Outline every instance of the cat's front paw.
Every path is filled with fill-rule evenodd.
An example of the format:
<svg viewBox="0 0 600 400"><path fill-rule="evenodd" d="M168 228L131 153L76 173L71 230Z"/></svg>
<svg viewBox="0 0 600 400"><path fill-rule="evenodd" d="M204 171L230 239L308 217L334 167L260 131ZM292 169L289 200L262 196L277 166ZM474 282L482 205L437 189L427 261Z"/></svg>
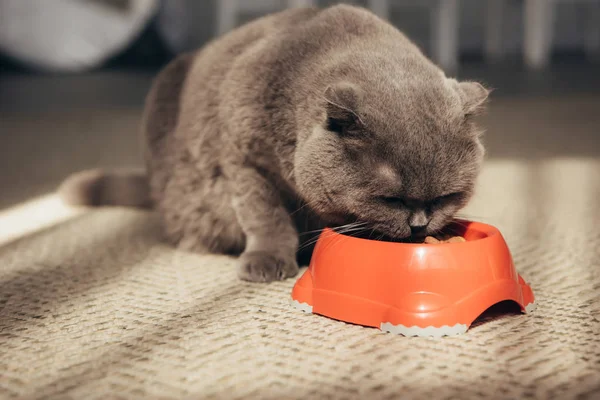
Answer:
<svg viewBox="0 0 600 400"><path fill-rule="evenodd" d="M253 282L268 282L280 280L295 276L299 270L294 254L290 256L262 251L254 251L241 254L238 263L238 275L240 279Z"/></svg>

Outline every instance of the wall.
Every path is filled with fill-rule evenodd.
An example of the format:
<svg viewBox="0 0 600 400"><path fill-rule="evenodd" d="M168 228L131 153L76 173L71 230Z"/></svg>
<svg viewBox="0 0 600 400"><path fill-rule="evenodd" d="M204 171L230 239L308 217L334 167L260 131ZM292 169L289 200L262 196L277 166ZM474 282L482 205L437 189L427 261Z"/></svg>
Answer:
<svg viewBox="0 0 600 400"><path fill-rule="evenodd" d="M560 4L555 23L555 31L554 46L555 50L570 51L581 49L583 37L582 30L582 22L584 18L585 8L580 4L567 4ZM180 1L186 4L186 23L191 29L186 47L197 47L211 38L215 29L214 25L216 12L216 0L167 0L171 1ZM483 37L485 22L485 0L461 0L461 23L460 42L462 52L472 53L481 51L483 46ZM392 19L395 24L426 50L429 36L429 21L426 7L403 7L399 6L392 13ZM522 38L522 0L506 0L507 4L504 27L505 37L505 47L508 54L517 54L521 48ZM339 2L332 0L321 0L320 5L327 5ZM255 17L251 15L245 15L244 20ZM366 4L358 0L354 3ZM428 1L422 1L425 5ZM402 0L396 3L401 4Z"/></svg>

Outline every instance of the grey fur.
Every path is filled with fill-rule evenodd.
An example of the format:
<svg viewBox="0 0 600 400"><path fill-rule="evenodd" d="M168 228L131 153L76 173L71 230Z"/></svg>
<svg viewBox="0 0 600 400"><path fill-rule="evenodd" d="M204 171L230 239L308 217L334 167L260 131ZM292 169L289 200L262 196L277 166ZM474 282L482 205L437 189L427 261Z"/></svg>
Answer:
<svg viewBox="0 0 600 400"><path fill-rule="evenodd" d="M143 127L151 198L161 216L167 236L180 248L198 252L239 253L239 277L252 281L270 281L294 276L298 270L296 255L302 233L325 226L361 222L366 230L374 229L391 239L430 234L442 228L471 197L484 152L472 116L482 109L489 92L479 84L446 78L400 31L364 9L341 5L323 9L289 10L256 20L212 42L199 52L181 56L160 73L147 99ZM97 176L87 183L87 188L100 180ZM88 203L101 203L90 198Z"/></svg>

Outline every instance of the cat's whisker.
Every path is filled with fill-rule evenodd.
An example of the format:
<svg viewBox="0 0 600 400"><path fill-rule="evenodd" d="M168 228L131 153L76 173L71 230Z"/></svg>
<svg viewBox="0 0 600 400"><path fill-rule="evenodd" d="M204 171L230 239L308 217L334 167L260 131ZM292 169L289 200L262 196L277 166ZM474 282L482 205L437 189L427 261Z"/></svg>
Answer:
<svg viewBox="0 0 600 400"><path fill-rule="evenodd" d="M290 216L293 216L308 206L310 205L307 203L306 203L294 211L290 213Z"/></svg>
<svg viewBox="0 0 600 400"><path fill-rule="evenodd" d="M314 201L309 201L305 199L301 198L298 194L297 198L298 202L302 204L299 208L289 214L292 216L303 210L307 207L309 207L309 209L314 208L316 208L314 206L318 203Z"/></svg>
<svg viewBox="0 0 600 400"><path fill-rule="evenodd" d="M363 230L358 230L350 233L348 236L356 237L360 237L357 235L360 235L367 232L369 230L367 229L361 229Z"/></svg>
<svg viewBox="0 0 600 400"><path fill-rule="evenodd" d="M301 251L306 249L310 247L318 242L318 239L314 239L316 240L312 240L305 243L300 246L299 247L297 251Z"/></svg>
<svg viewBox="0 0 600 400"><path fill-rule="evenodd" d="M366 222L357 221L355 222L354 222L338 226L333 228L334 229L338 229L342 228L360 226L365 225L368 223Z"/></svg>
<svg viewBox="0 0 600 400"><path fill-rule="evenodd" d="M346 231L342 233L342 235L347 236L356 237L356 235L358 235L366 231L363 229L353 229L355 230Z"/></svg>
<svg viewBox="0 0 600 400"><path fill-rule="evenodd" d="M335 233L330 233L326 235L328 236L323 236L323 234L317 236L306 242L300 246L299 245L298 251L303 250L317 243L321 237L330 237L335 235Z"/></svg>
<svg viewBox="0 0 600 400"><path fill-rule="evenodd" d="M354 226L356 227L351 227L342 229L340 230L336 230L337 233L342 233L349 232L357 230L362 230L366 228L363 226Z"/></svg>
<svg viewBox="0 0 600 400"><path fill-rule="evenodd" d="M369 229L368 227L368 223L364 222L366 223L359 223L360 226L356 227L355 227L344 232L343 235L352 237L356 237L360 234L367 231ZM337 239L339 240L335 240L332 242L330 247L334 246L342 241L341 237Z"/></svg>
<svg viewBox="0 0 600 400"><path fill-rule="evenodd" d="M366 224L368 222L359 221L355 221L346 224L337 226L336 228L340 228L353 226L362 225Z"/></svg>
<svg viewBox="0 0 600 400"><path fill-rule="evenodd" d="M329 236L318 235L318 236L306 242L299 246L298 251L303 250L317 243L321 237L329 237L338 234L349 236L353 236L365 231L369 228L367 228L368 222L354 222L333 228L332 227L333 232L329 234ZM317 230L312 233L318 232L320 230ZM336 240L334 243L338 241Z"/></svg>
<svg viewBox="0 0 600 400"><path fill-rule="evenodd" d="M321 229L309 230L311 231L306 231L299 233L299 236L303 236L312 234L317 233L323 231L324 228L319 228Z"/></svg>
<svg viewBox="0 0 600 400"><path fill-rule="evenodd" d="M334 231L341 234L345 234L346 232L350 232L354 230L361 229L365 229L365 224L361 224L359 225L345 226L342 228L335 228Z"/></svg>

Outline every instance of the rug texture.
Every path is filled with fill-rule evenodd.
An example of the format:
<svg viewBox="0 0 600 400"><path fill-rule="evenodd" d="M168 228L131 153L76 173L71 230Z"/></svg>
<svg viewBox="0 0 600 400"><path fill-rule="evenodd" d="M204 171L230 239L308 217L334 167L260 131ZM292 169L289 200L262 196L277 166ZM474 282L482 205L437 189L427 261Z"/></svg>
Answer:
<svg viewBox="0 0 600 400"><path fill-rule="evenodd" d="M39 201L0 214L0 370L0 398L49 399L429 399L441 398L456 399L600 399L600 162L591 158L530 161L489 161L482 175L477 196L464 215L499 227L510 246L517 268L536 293L537 310L530 315L510 314L487 315L462 336L438 339L402 337L295 311L288 304L294 279L267 285L237 281L233 259L221 256L201 256L177 251L162 242L158 221L152 213L123 209L75 210L61 208L55 200Z"/></svg>

